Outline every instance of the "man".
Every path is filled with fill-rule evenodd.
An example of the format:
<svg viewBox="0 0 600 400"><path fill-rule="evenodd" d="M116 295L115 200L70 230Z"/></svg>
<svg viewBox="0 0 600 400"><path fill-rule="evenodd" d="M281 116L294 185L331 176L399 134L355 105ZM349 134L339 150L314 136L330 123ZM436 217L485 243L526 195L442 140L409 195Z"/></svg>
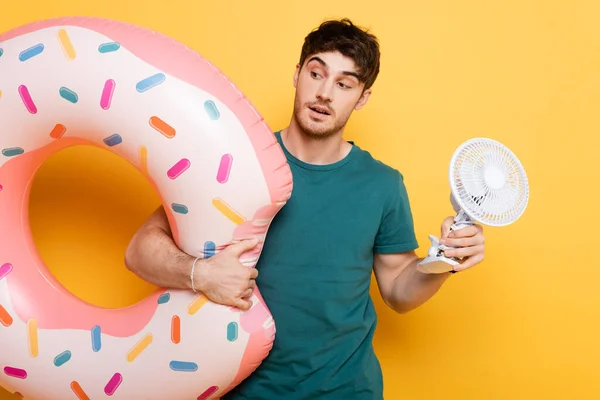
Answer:
<svg viewBox="0 0 600 400"><path fill-rule="evenodd" d="M309 400L328 399L377 400L383 398L382 372L372 347L376 316L369 290L373 270L383 301L397 312L404 313L422 304L437 292L450 274L424 274L415 269L419 260L414 251L417 247L409 201L402 175L396 170L372 158L370 154L342 138L345 126L351 114L366 104L379 71L380 54L376 37L345 20L326 22L306 37L293 80L296 90L293 113L289 126L276 134L292 169L294 184L293 195L271 224L257 269L248 269L238 262L239 255L256 245L256 241L239 242L196 266L195 287L215 302L247 309L255 281L276 321L277 333L272 351L254 373L222 399L227 400ZM181 252L173 243L164 211L160 208L139 231L131 242L126 259L127 267L143 278L160 286L190 288L189 272L194 258ZM448 234L452 216L442 222L442 243L457 248L445 251L447 256L465 257L460 269L469 268L483 260L484 240L481 227L477 225Z"/></svg>

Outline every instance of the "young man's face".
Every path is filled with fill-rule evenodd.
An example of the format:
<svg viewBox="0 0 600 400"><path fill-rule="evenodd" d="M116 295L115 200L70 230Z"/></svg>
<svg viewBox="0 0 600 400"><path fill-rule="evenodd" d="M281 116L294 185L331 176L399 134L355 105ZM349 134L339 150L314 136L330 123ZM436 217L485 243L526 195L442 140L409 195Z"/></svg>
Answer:
<svg viewBox="0 0 600 400"><path fill-rule="evenodd" d="M294 118L305 133L312 137L319 138L326 138L339 132L346 124L352 112L361 108L366 102L370 94L370 90L363 92L364 84L358 81L357 69L353 60L337 52L327 52L308 56L303 66L298 65L294 77L294 86L296 90L294 109Z"/></svg>

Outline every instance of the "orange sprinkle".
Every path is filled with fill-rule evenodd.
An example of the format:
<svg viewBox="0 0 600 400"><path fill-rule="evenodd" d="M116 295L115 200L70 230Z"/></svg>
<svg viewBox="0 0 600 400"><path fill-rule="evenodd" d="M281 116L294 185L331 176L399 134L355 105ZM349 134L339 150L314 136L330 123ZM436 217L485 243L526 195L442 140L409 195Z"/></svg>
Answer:
<svg viewBox="0 0 600 400"><path fill-rule="evenodd" d="M27 328L29 343L29 350L30 356L34 358L38 356L39 352L38 341L37 320L33 318L28 320L27 324Z"/></svg>
<svg viewBox="0 0 600 400"><path fill-rule="evenodd" d="M140 146L139 150L139 154L141 167L142 172L146 175L147 175L147 149L145 146Z"/></svg>
<svg viewBox="0 0 600 400"><path fill-rule="evenodd" d="M6 327L10 326L13 323L13 319L7 311L1 304L0 306L0 323Z"/></svg>
<svg viewBox="0 0 600 400"><path fill-rule="evenodd" d="M154 116L150 118L149 122L150 126L168 138L172 138L175 137L176 133L175 129L171 126L159 118L159 117Z"/></svg>
<svg viewBox="0 0 600 400"><path fill-rule="evenodd" d="M202 295L198 297L189 304L188 309L188 314L193 315L197 312L208 302L208 298Z"/></svg>
<svg viewBox="0 0 600 400"><path fill-rule="evenodd" d="M130 350L127 355L127 360L128 362L132 362L134 360L149 346L153 339L152 333L148 333L134 346Z"/></svg>
<svg viewBox="0 0 600 400"><path fill-rule="evenodd" d="M220 198L215 198L212 202L213 206L234 223L238 225L242 224L246 219L242 216L230 206Z"/></svg>
<svg viewBox="0 0 600 400"><path fill-rule="evenodd" d="M180 341L180 317L176 315L172 317L171 330L171 339L174 344L178 344Z"/></svg>
<svg viewBox="0 0 600 400"><path fill-rule="evenodd" d="M70 385L72 390L78 398L78 399L83 400L90 400L86 393L83 390L78 382L74 381Z"/></svg>
<svg viewBox="0 0 600 400"><path fill-rule="evenodd" d="M66 131L66 127L64 125L60 124L56 124L56 125L53 129L50 134L50 137L54 139L59 139L63 136Z"/></svg>
<svg viewBox="0 0 600 400"><path fill-rule="evenodd" d="M58 31L58 38L62 48L64 54L67 59L72 60L76 59L76 52L67 32L63 29Z"/></svg>

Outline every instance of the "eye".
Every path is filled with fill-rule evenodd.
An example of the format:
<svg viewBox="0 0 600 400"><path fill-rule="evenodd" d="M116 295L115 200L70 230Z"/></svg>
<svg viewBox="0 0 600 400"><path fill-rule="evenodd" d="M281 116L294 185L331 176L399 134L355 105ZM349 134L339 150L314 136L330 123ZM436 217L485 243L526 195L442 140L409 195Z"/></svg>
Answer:
<svg viewBox="0 0 600 400"><path fill-rule="evenodd" d="M341 82L340 82L338 83L341 88L345 89L349 89L351 87Z"/></svg>
<svg viewBox="0 0 600 400"><path fill-rule="evenodd" d="M312 78L316 78L319 77L319 74L314 71L311 71L310 74Z"/></svg>

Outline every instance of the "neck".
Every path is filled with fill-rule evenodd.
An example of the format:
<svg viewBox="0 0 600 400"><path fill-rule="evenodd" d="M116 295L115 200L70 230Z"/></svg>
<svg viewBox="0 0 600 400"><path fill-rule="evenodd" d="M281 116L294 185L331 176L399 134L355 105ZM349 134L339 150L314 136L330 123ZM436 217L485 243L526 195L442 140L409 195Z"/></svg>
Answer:
<svg viewBox="0 0 600 400"><path fill-rule="evenodd" d="M286 148L293 156L306 163L317 165L325 165L334 163L339 161L346 157L352 148L352 145L343 139L343 130L325 138L314 138L307 134L296 124L292 121L289 126L281 131L282 140Z"/></svg>

